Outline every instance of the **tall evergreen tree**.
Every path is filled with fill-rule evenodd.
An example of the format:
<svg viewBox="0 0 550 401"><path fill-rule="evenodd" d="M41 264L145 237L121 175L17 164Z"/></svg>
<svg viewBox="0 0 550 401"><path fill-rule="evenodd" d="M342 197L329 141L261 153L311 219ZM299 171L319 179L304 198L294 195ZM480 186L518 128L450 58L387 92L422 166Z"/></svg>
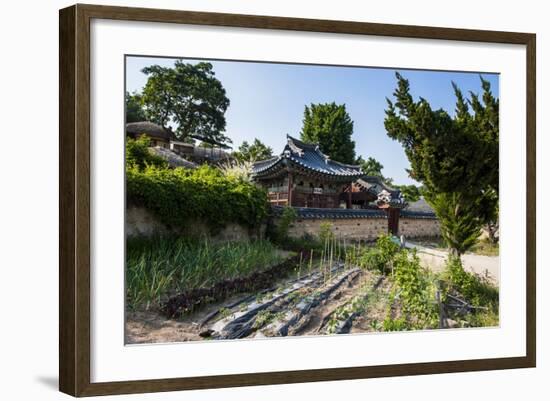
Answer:
<svg viewBox="0 0 550 401"><path fill-rule="evenodd" d="M351 139L353 132L353 122L346 110L345 105L338 105L333 102L325 104L313 104L305 107L301 139L305 142L319 144L320 150L327 155L333 160L349 164L355 163L355 142Z"/></svg>
<svg viewBox="0 0 550 401"><path fill-rule="evenodd" d="M481 78L483 93L482 102L476 94L470 93L470 99L466 100L458 87L453 83L456 100L456 112L453 118L444 109L434 110L424 98L415 101L410 93L409 82L397 72L397 87L394 93L395 103L389 100L386 112L385 125L388 136L402 144L411 166L409 173L411 177L423 184L423 193L426 199L432 206L441 222L442 234L453 254L460 255L470 248L476 241L479 236L481 227L495 217L495 211L498 201L498 100L492 95L489 82Z"/></svg>
<svg viewBox="0 0 550 401"><path fill-rule="evenodd" d="M360 165L362 170L365 175L383 178L382 170L384 167L379 161L372 157L368 157L365 161L360 155L355 162L358 165Z"/></svg>

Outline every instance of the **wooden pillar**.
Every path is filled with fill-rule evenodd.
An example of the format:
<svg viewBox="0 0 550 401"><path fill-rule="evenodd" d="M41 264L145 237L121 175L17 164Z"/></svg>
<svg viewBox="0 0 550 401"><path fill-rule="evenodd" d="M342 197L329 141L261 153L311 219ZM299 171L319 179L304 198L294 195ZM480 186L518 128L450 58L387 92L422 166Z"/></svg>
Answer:
<svg viewBox="0 0 550 401"><path fill-rule="evenodd" d="M352 207L352 195L353 183L354 182L350 183L348 194L346 207L347 209L351 209Z"/></svg>
<svg viewBox="0 0 550 401"><path fill-rule="evenodd" d="M287 194L288 202L287 206L292 206L292 194L293 188L292 190L293 184L293 176L291 172L289 172L288 177L288 196Z"/></svg>

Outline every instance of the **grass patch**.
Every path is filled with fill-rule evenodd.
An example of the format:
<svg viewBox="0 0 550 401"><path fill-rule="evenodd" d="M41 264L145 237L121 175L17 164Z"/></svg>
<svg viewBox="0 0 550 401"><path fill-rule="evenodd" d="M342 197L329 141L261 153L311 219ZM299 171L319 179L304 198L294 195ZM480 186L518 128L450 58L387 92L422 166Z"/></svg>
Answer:
<svg viewBox="0 0 550 401"><path fill-rule="evenodd" d="M266 270L286 259L285 255L268 241L236 242L230 242L217 244L204 240L200 241L181 238L163 238L145 239L129 239L127 243L126 281L128 306L133 309L142 306L149 308L152 303L159 303L162 298L172 292L181 292L199 288L209 287L223 280L245 277L255 272Z"/></svg>
<svg viewBox="0 0 550 401"><path fill-rule="evenodd" d="M452 290L456 291L475 306L479 306L486 307L494 304L498 304L499 298L499 289L493 285L486 279L471 272L465 271L459 258L450 257L447 262L446 270L442 273L442 278L447 281L450 286L447 291Z"/></svg>
<svg viewBox="0 0 550 401"><path fill-rule="evenodd" d="M456 320L460 321L462 326L467 327L485 327L498 326L499 322L499 289L496 287L484 277L465 271L459 259L450 257L448 261L446 269L441 275L442 279L447 283L448 287L444 289L444 292L453 292L457 293L478 309L471 313L450 317Z"/></svg>
<svg viewBox="0 0 550 401"><path fill-rule="evenodd" d="M448 249L448 247L444 239L440 237L435 237L437 238L417 239L412 240L413 243L430 248L444 251Z"/></svg>
<svg viewBox="0 0 550 401"><path fill-rule="evenodd" d="M497 242L496 244L492 242L488 239L482 239L477 244L472 247L471 252L478 255L491 256L499 256L499 245Z"/></svg>
<svg viewBox="0 0 550 401"><path fill-rule="evenodd" d="M494 305L485 311L480 311L475 313L467 314L464 318L464 322L463 326L468 327L495 327L499 325L499 321L498 306Z"/></svg>

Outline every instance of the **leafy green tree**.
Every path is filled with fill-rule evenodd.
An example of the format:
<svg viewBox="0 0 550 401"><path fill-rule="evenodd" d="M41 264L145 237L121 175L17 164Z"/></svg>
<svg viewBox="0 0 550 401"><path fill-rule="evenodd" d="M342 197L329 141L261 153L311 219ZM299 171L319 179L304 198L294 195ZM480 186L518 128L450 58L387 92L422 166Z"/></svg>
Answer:
<svg viewBox="0 0 550 401"><path fill-rule="evenodd" d="M403 195L403 196L407 202L415 202L419 200L421 195L421 193L420 188L416 186L411 184L412 185L394 185L394 189L399 189Z"/></svg>
<svg viewBox="0 0 550 401"><path fill-rule="evenodd" d="M369 156L367 160L365 160L359 155L355 163L361 166L363 173L370 176L380 177L383 178L382 170L384 166L380 162L374 158Z"/></svg>
<svg viewBox="0 0 550 401"><path fill-rule="evenodd" d="M249 161L253 162L255 161L267 159L273 156L273 150L262 142L259 139L255 138L251 145L246 140L239 146L238 151L233 152L233 156L240 161Z"/></svg>
<svg viewBox="0 0 550 401"><path fill-rule="evenodd" d="M126 92L125 96L126 112L126 123L145 121L146 117L145 112L141 104L141 97L137 92L132 93Z"/></svg>
<svg viewBox="0 0 550 401"><path fill-rule="evenodd" d="M433 110L427 100L421 98L416 102L410 93L409 82L397 72L397 87L394 92L395 104L387 98L388 106L386 111L385 126L389 137L400 142L403 147L411 165L409 176L423 184L425 198L433 207L441 223L442 234L453 254L460 255L474 245L479 235L481 227L489 221L498 203L498 100L492 95L489 82L481 78L483 93L482 102L476 94L470 93L470 100L466 101L460 89L453 83L456 100L456 112L453 118L444 109Z"/></svg>
<svg viewBox="0 0 550 401"><path fill-rule="evenodd" d="M226 126L225 113L230 103L222 83L216 78L211 64L203 62L192 64L176 61L173 67L163 67L156 65L146 67L142 70L148 77L141 99L147 119L165 127L174 126L175 135L183 141L192 138L220 146L225 146L232 141L223 134Z"/></svg>
<svg viewBox="0 0 550 401"><path fill-rule="evenodd" d="M334 102L325 104L313 104L305 107L301 139L305 142L319 144L320 150L334 160L349 164L355 163L355 142L351 139L353 132L353 122L346 110L345 105L338 105Z"/></svg>

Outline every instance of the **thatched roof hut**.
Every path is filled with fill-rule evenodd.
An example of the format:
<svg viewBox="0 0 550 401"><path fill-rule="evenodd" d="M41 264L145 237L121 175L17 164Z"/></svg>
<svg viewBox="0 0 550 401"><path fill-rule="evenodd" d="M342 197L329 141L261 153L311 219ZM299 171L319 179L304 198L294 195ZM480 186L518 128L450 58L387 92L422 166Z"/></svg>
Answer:
<svg viewBox="0 0 550 401"><path fill-rule="evenodd" d="M177 167L181 167L193 169L197 167L196 164L185 159L173 151L159 146L157 146L149 149L154 154L162 158L167 161L168 165L173 168Z"/></svg>
<svg viewBox="0 0 550 401"><path fill-rule="evenodd" d="M126 124L126 134L131 137L136 138L144 134L151 138L153 140L159 140L163 142L169 143L170 139L174 138L173 133L169 130L157 124L151 122L145 121L139 122L134 122Z"/></svg>

